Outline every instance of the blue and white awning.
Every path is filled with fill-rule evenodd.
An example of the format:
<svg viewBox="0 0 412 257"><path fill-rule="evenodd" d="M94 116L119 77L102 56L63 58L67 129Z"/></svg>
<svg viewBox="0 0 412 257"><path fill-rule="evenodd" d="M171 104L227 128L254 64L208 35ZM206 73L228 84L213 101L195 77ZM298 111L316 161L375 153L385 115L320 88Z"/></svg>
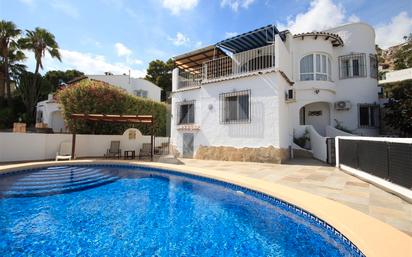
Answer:
<svg viewBox="0 0 412 257"><path fill-rule="evenodd" d="M275 25L268 25L263 27L262 27L249 32L244 33L224 40L216 44L217 47L222 48L229 51L233 53L237 53L265 46L274 43L276 34L280 34L283 41L284 39L284 34L279 32Z"/></svg>

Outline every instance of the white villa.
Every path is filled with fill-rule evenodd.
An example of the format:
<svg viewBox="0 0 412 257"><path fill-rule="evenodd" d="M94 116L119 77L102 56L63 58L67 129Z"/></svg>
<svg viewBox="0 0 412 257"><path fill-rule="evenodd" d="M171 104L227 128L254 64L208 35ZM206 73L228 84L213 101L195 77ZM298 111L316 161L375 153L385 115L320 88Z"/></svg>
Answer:
<svg viewBox="0 0 412 257"><path fill-rule="evenodd" d="M326 138L349 134L340 129L360 135L376 136L379 132L379 109L377 71L377 61L375 49L375 33L372 27L364 23L352 23L324 31L303 33L294 35L287 31L279 31L273 24L222 41L210 46L174 57L176 66L173 73L171 142L175 155L203 159L256 161L263 162L280 162L288 158L293 153L292 149L302 149L294 143L294 138L298 138L305 134L310 140L310 150L314 157L325 161L327 156Z"/></svg>
<svg viewBox="0 0 412 257"><path fill-rule="evenodd" d="M138 96L151 99L155 101L161 101L161 88L151 82L141 78L134 78L127 75L114 75L108 72L104 75L87 75L80 77L68 82L69 86L72 83L85 79L88 79L102 81L124 89L129 93ZM37 110L36 117L36 123L44 123L56 133L67 132L59 104L55 101L51 95L50 95L48 99L37 103L36 110Z"/></svg>

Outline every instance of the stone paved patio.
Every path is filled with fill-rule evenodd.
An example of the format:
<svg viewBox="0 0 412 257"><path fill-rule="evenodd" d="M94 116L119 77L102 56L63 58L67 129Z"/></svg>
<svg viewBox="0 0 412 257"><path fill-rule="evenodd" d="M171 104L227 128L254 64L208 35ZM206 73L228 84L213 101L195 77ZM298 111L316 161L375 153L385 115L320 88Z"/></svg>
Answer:
<svg viewBox="0 0 412 257"><path fill-rule="evenodd" d="M311 159L303 159L295 160L287 164L280 165L275 164L239 162L211 161L188 159L180 159L186 166L190 166L216 170L231 174L238 174L255 178L288 186L331 199L339 202L374 217L391 225L412 236L412 205L404 200L373 185L363 181L340 170Z"/></svg>

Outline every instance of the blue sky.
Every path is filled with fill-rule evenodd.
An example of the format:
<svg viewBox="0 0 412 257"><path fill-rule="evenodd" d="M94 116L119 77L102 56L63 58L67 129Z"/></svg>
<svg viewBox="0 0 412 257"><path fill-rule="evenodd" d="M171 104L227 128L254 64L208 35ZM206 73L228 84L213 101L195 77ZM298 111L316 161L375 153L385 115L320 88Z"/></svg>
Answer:
<svg viewBox="0 0 412 257"><path fill-rule="evenodd" d="M379 44L385 47L401 42L402 36L412 31L412 0L406 0L342 0L292 0L286 1L276 0L141 0L137 1L115 0L88 1L84 0L0 0L0 18L15 22L20 29L33 29L38 26L45 28L55 35L62 52L62 63L46 57L44 70L76 68L86 73L101 74L105 71L111 71L117 74L127 73L130 68L133 76L143 76L148 63L154 59L166 59L199 47L218 42L226 37L251 30L269 24L277 24L280 29L289 29L294 33L306 31L320 30L352 21L364 21L375 27ZM32 69L34 62L30 54L26 64Z"/></svg>

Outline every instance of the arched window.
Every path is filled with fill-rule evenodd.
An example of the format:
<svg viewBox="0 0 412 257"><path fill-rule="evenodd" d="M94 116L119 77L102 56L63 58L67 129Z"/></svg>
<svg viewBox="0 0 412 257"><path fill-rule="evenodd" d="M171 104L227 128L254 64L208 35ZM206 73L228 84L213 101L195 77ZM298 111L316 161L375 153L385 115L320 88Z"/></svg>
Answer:
<svg viewBox="0 0 412 257"><path fill-rule="evenodd" d="M325 54L321 54L315 53L317 54L310 54L303 57L300 61L300 81L317 80L325 81L327 80L331 80L331 62L329 57Z"/></svg>

